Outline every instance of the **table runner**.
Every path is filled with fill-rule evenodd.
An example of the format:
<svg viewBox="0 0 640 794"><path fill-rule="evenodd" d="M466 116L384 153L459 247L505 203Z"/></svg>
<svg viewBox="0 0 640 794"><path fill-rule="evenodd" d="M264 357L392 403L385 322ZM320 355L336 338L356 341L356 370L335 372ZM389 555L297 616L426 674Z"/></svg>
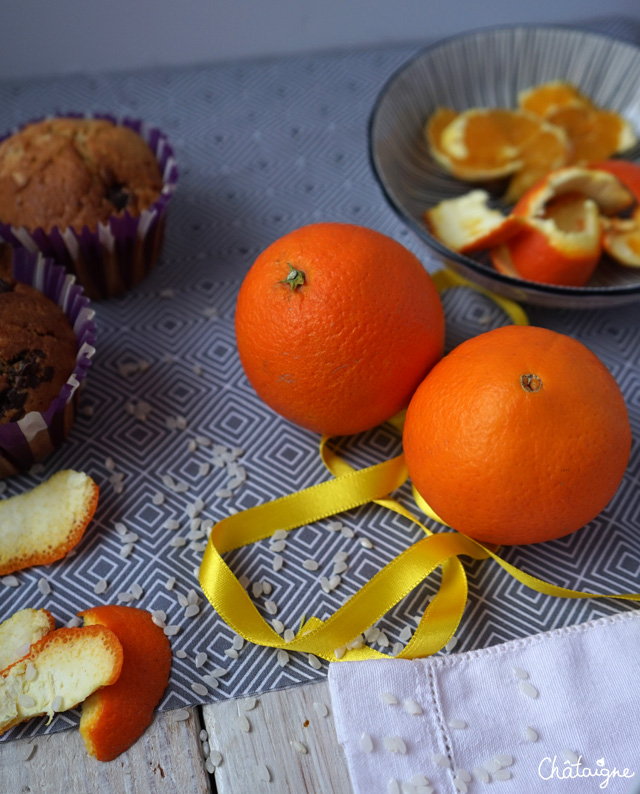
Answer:
<svg viewBox="0 0 640 794"><path fill-rule="evenodd" d="M94 304L98 329L97 350L75 426L63 447L29 474L6 481L5 496L17 493L66 466L87 471L102 488L97 513L75 554L55 564L19 572L17 588L0 583L0 620L25 606L47 606L61 626L90 604L117 603L120 592L136 594L131 605L167 612L167 624L178 627L172 638L174 660L170 684L159 708L164 710L305 683L325 677L327 665L297 654L285 659L274 650L241 645L204 600L195 577L205 539L197 534L228 514L329 478L317 454L318 437L281 419L260 402L245 378L236 352L233 325L234 301L243 276L261 250L290 229L315 221L347 221L373 227L407 245L432 273L442 265L394 216L373 179L367 159L366 127L374 99L389 75L426 44L426 40L410 44L241 61L0 83L0 131L45 114L105 111L144 119L166 132L176 152L181 177L170 207L165 246L159 265L146 281L126 296ZM274 552L267 541L229 554L228 563L249 587L266 616L296 631L303 616L326 617L385 563L422 536L416 525L373 504L328 521L294 531L283 552ZM505 550L505 559L529 572L569 588L615 592L637 590L640 571L640 454L635 440L629 468L615 500L588 528L553 543ZM469 579L469 602L456 637L455 651L479 648L635 607L611 600L569 601L531 592L489 561L465 564ZM640 438L640 333L638 304L612 310L562 311L528 307L530 322L576 336L600 356L614 374L626 397L635 439ZM471 290L456 290L444 295L448 347L509 320L495 305ZM436 574L379 622L383 651L403 642L440 582ZM358 468L387 458L401 450L397 433L387 425L336 443L340 453ZM77 723L76 711L18 726L3 739L63 729ZM590 27L640 42L639 22L609 18ZM340 586L326 594L319 581L332 573L336 553L348 554ZM396 496L414 510L408 484ZM301 566L307 558L320 563L315 572ZM98 595L93 589L105 578L108 588ZM274 555L283 557L283 568L274 571ZM206 685L207 695L192 690L192 684Z"/></svg>

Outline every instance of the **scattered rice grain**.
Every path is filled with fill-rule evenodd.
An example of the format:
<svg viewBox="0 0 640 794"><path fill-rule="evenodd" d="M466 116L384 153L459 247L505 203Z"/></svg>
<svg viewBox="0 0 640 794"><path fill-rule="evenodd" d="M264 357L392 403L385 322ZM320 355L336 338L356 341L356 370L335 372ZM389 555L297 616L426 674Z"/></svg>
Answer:
<svg viewBox="0 0 640 794"><path fill-rule="evenodd" d="M454 718L448 721L447 724L451 729L458 730L464 729L467 727L467 723L463 720Z"/></svg>
<svg viewBox="0 0 640 794"><path fill-rule="evenodd" d="M528 672L523 669L519 667L513 667L512 669L514 674L516 678L523 680L530 678Z"/></svg>
<svg viewBox="0 0 640 794"><path fill-rule="evenodd" d="M534 699L538 697L538 691L529 681L525 680L520 680L519 687L523 694L530 698Z"/></svg>
<svg viewBox="0 0 640 794"><path fill-rule="evenodd" d="M176 581L176 580L175 576L171 576L166 580L165 585L165 589L170 590L174 588Z"/></svg>
<svg viewBox="0 0 640 794"><path fill-rule="evenodd" d="M445 768L450 768L451 764L448 758L444 755L440 753L432 754L432 761L438 766Z"/></svg>
<svg viewBox="0 0 640 794"><path fill-rule="evenodd" d="M227 648L224 652L226 656L233 659L237 659L239 658L239 654L238 653L234 648L230 647L231 648Z"/></svg>
<svg viewBox="0 0 640 794"><path fill-rule="evenodd" d="M167 636L173 636L177 635L180 631L180 626L176 625L169 625L164 627L164 634Z"/></svg>
<svg viewBox="0 0 640 794"><path fill-rule="evenodd" d="M526 741L535 742L538 740L538 734L535 729L529 726L525 726L525 738L528 740Z"/></svg>
<svg viewBox="0 0 640 794"><path fill-rule="evenodd" d="M269 546L269 550L275 553L279 553L285 550L286 546L286 541L284 540L273 541Z"/></svg>
<svg viewBox="0 0 640 794"><path fill-rule="evenodd" d="M277 554L275 554L272 563L272 568L274 572L278 572L283 567L284 561L283 557Z"/></svg>
<svg viewBox="0 0 640 794"><path fill-rule="evenodd" d="M316 712L318 716L323 718L328 716L329 710L328 712L328 708L325 704L318 702L313 702L313 707Z"/></svg>
<svg viewBox="0 0 640 794"><path fill-rule="evenodd" d="M108 587L108 583L106 579L102 579L94 586L94 594L98 595L102 594L106 591Z"/></svg>
<svg viewBox="0 0 640 794"><path fill-rule="evenodd" d="M322 664L318 658L313 654L309 653L307 658L309 663L312 668L318 670L322 669Z"/></svg>
<svg viewBox="0 0 640 794"><path fill-rule="evenodd" d="M580 764L580 759L579 755L572 750L564 747L561 751L562 756L571 764Z"/></svg>
<svg viewBox="0 0 640 794"><path fill-rule="evenodd" d="M359 540L361 546L366 549L373 549L373 544L371 540L367 538L363 537L362 536Z"/></svg>
<svg viewBox="0 0 640 794"><path fill-rule="evenodd" d="M459 778L455 777L453 780L453 783L456 789L463 794L467 794L468 790L468 786L467 786L466 782Z"/></svg>
<svg viewBox="0 0 640 794"><path fill-rule="evenodd" d="M398 701L397 697L391 693L387 692L383 692L380 696L383 703L390 705L397 705Z"/></svg>
<svg viewBox="0 0 640 794"><path fill-rule="evenodd" d="M286 651L282 649L278 649L277 654L277 660L278 664L282 667L286 666L290 660L290 656Z"/></svg>
<svg viewBox="0 0 640 794"><path fill-rule="evenodd" d="M256 773L259 780L263 782L271 782L271 774L267 766L263 763L259 763L256 769Z"/></svg>
<svg viewBox="0 0 640 794"><path fill-rule="evenodd" d="M397 780L391 777L387 784L387 794L401 794L400 786Z"/></svg>
<svg viewBox="0 0 640 794"><path fill-rule="evenodd" d="M207 662L208 658L207 654L204 652L198 652L195 657L195 665L196 669L201 668Z"/></svg>
<svg viewBox="0 0 640 794"><path fill-rule="evenodd" d="M294 750L301 754L307 754L308 750L306 746L301 742L297 740L291 740L290 743Z"/></svg>
<svg viewBox="0 0 640 794"><path fill-rule="evenodd" d="M207 696L209 693L207 687L202 684L196 682L191 684L191 688L193 692L203 697Z"/></svg>
<svg viewBox="0 0 640 794"><path fill-rule="evenodd" d="M256 708L258 702L256 697L250 697L243 699L240 703L241 707L243 711L250 711Z"/></svg>
<svg viewBox="0 0 640 794"><path fill-rule="evenodd" d="M493 773L493 778L496 780L509 780L512 776L510 771L506 769L499 769Z"/></svg>
<svg viewBox="0 0 640 794"><path fill-rule="evenodd" d="M242 732L247 733L251 731L251 725L249 719L244 715L239 715L236 719L237 724L239 728Z"/></svg>
<svg viewBox="0 0 640 794"><path fill-rule="evenodd" d="M411 699L405 699L403 702L403 708L406 713L413 715L422 715L423 711L422 707L415 701Z"/></svg>
<svg viewBox="0 0 640 794"><path fill-rule="evenodd" d="M276 632L276 633L281 634L284 632L285 628L283 623L279 619L275 618L271 621L273 627Z"/></svg>
<svg viewBox="0 0 640 794"><path fill-rule="evenodd" d="M311 559L307 559L303 561L302 566L305 570L310 571L315 571L318 569L319 565L317 561Z"/></svg>
<svg viewBox="0 0 640 794"><path fill-rule="evenodd" d="M265 611L270 615L276 615L278 610L276 603L271 600L266 600L264 604Z"/></svg>
<svg viewBox="0 0 640 794"><path fill-rule="evenodd" d="M43 577L38 580L37 586L40 593L45 596L51 594L51 587L48 581Z"/></svg>
<svg viewBox="0 0 640 794"><path fill-rule="evenodd" d="M341 659L344 655L346 651L346 647L342 647L334 649L334 655L337 660Z"/></svg>
<svg viewBox="0 0 640 794"><path fill-rule="evenodd" d="M222 762L223 758L220 752L215 750L211 750L209 755L209 759L214 767L219 767Z"/></svg>
<svg viewBox="0 0 640 794"><path fill-rule="evenodd" d="M490 776L487 770L484 767L478 766L473 769L473 773L476 778L481 782L486 783L490 781Z"/></svg>
<svg viewBox="0 0 640 794"><path fill-rule="evenodd" d="M16 587L20 585L19 581L16 576L9 574L11 575L6 575L1 578L0 581L5 587Z"/></svg>

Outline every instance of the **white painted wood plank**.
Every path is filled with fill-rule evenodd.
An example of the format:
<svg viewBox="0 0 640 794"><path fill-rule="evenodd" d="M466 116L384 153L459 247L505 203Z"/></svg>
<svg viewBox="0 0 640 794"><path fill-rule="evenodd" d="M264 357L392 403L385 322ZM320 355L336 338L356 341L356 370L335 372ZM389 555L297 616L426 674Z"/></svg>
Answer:
<svg viewBox="0 0 640 794"><path fill-rule="evenodd" d="M327 682L264 693L257 697L257 705L250 711L243 710L250 698L226 701L203 707L203 716L212 750L219 750L224 760L215 771L215 783L218 794L303 794L351 794L352 790L344 754L338 742L332 716L329 687ZM257 766L263 762L270 771L271 782L260 781ZM249 734L243 731L238 720L239 714L248 718L251 728ZM329 711L326 717L319 716L313 706L314 702L324 704ZM308 751L304 754L297 751L290 742L301 742Z"/></svg>
<svg viewBox="0 0 640 794"><path fill-rule="evenodd" d="M204 767L199 736L201 727L197 710L191 710L191 716L185 722L176 722L170 712L158 715L143 736L127 751L111 762L100 762L89 756L77 729L0 744L0 791L4 794L20 794L25 791L43 794L69 794L76 791L85 794L204 794L211 794L210 779ZM29 760L23 760L31 744L35 749Z"/></svg>

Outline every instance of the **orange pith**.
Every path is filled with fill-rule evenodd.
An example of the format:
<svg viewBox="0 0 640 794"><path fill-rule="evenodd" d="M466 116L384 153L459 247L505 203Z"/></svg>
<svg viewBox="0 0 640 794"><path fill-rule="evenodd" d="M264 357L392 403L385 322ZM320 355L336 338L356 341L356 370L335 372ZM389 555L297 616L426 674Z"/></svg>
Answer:
<svg viewBox="0 0 640 794"><path fill-rule="evenodd" d="M347 224L327 223L302 227L277 240L259 256L242 283L236 306L235 327L239 354L244 370L256 392L271 408L298 425L327 435L345 435L372 428L405 407L418 384L443 353L444 313L435 285L417 258L397 242L373 230ZM294 286L288 276L294 271L302 276Z"/></svg>
<svg viewBox="0 0 640 794"><path fill-rule="evenodd" d="M161 628L155 625L147 611L131 607L109 605L95 607L80 613L86 625L104 625L118 637L123 649L123 663L119 678L115 683L91 695L84 703L80 725L80 731L89 753L101 761L109 761L121 754L139 738L152 720L154 710L168 684L171 662L171 651L169 641Z"/></svg>
<svg viewBox="0 0 640 794"><path fill-rule="evenodd" d="M562 334L536 327L507 326L481 335L461 344L435 366L415 394L407 410L403 441L406 461L414 486L439 516L456 530L482 541L507 545L534 543L563 536L584 526L603 510L618 489L630 457L631 433L626 407L617 383L602 362L582 344Z"/></svg>

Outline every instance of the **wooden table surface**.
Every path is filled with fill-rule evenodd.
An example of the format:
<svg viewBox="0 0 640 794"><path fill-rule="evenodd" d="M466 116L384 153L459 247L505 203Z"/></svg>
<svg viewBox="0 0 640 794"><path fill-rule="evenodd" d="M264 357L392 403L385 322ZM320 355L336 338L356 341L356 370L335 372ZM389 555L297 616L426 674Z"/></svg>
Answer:
<svg viewBox="0 0 640 794"><path fill-rule="evenodd" d="M89 757L77 729L0 744L0 793L7 794L204 794L215 792L219 794L303 794L352 794L344 752L338 743L332 717L329 687L327 681L267 693L256 698L255 707L251 698L225 701L189 710L189 719L177 721L175 711L159 714L141 739L131 748L112 762L103 763ZM207 773L200 736L203 729L207 732L211 753L218 752L222 757L212 776ZM322 704L328 708L327 716L321 716L323 709L313 704ZM246 716L250 729L243 722L238 716ZM269 781L264 780L266 765Z"/></svg>

